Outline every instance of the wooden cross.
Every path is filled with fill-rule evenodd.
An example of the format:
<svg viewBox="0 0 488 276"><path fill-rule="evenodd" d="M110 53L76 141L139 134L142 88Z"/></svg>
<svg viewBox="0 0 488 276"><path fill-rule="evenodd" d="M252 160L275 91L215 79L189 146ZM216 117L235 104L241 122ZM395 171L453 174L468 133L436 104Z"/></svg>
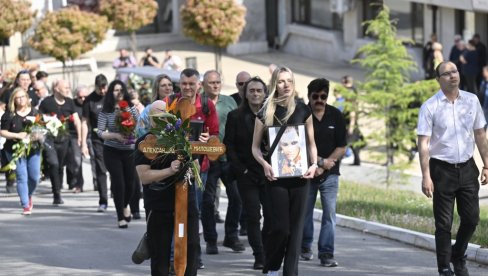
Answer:
<svg viewBox="0 0 488 276"><path fill-rule="evenodd" d="M184 180L176 182L175 197L175 211L174 234L174 267L177 276L183 276L185 272L187 264L187 226L188 204L188 183ZM219 141L218 137L212 137L206 142L191 142L191 154L206 154L211 161L217 160L219 156L223 155L226 149L224 145ZM173 149L167 145L163 145L157 144L157 136L150 134L139 144L138 148L148 159L153 160L162 154L174 153ZM196 109L189 99L185 98L178 99L176 111L179 111L183 120L189 118L196 113Z"/></svg>

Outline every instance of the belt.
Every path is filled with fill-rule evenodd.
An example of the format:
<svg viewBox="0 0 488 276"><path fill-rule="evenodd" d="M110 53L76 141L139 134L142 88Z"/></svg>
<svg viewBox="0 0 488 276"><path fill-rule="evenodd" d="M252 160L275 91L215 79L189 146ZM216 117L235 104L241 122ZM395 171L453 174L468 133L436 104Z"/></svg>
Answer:
<svg viewBox="0 0 488 276"><path fill-rule="evenodd" d="M430 160L436 163L445 167L453 168L455 169L459 169L465 166L471 162L472 160L473 162L473 158L471 158L464 162L460 163L451 163L437 159L433 158L430 159Z"/></svg>

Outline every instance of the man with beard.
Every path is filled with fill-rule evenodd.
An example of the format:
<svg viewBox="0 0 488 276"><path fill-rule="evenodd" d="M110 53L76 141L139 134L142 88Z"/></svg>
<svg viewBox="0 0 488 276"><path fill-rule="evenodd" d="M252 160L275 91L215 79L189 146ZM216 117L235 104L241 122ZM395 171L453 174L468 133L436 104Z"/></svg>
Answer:
<svg viewBox="0 0 488 276"><path fill-rule="evenodd" d="M340 160L345 153L347 143L345 121L341 111L334 107L327 104L327 100L329 92L329 81L323 78L312 80L307 88L309 101L313 116L314 134L318 153L317 162L318 167L312 180L307 203L307 208L303 233L301 258L305 260L311 260L313 257L312 249L313 235L313 212L317 196L317 192L320 191L320 195L323 214L318 242L318 257L322 266L329 267L334 267L338 265L337 261L334 258L334 247L336 216L336 204L339 182L339 173Z"/></svg>

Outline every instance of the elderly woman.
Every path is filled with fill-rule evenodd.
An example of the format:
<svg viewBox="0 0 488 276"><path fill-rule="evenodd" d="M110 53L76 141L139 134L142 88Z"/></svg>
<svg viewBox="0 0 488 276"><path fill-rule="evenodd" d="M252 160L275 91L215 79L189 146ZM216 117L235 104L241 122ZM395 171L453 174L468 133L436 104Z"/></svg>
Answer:
<svg viewBox="0 0 488 276"><path fill-rule="evenodd" d="M137 173L143 185L143 192L147 222L147 235L149 247L151 254L151 275L169 275L171 248L174 226L175 188L173 184L177 179L183 164L177 159L175 154L167 154L153 160L148 159L138 148L140 144L150 132L144 135L136 142L137 148L135 154L135 162ZM195 189L190 188L188 195L188 225L187 264L185 275L197 275L197 267L198 253L200 249L199 245L198 226L198 214L196 203ZM154 118L163 113L166 109L166 105L164 101L158 100L152 104L149 112L151 125L155 126ZM161 184L166 184L163 189L157 186Z"/></svg>
<svg viewBox="0 0 488 276"><path fill-rule="evenodd" d="M38 135L26 133L26 128L32 123L34 118L38 114L37 110L31 107L30 99L26 91L22 87L17 87L11 94L7 111L4 114L1 119L1 126L0 135L7 139L4 146L4 151L10 161L14 152L13 145L22 139L30 138L31 143L36 143L37 145L33 145L28 155L20 158L16 161L17 190L23 210L22 215L30 215L33 207L32 196L38 184L40 177L40 144L36 141L39 137Z"/></svg>
<svg viewBox="0 0 488 276"><path fill-rule="evenodd" d="M293 73L288 67L279 67L274 70L269 87L270 93L255 121L252 149L253 156L263 168L265 177L268 181L266 185L266 194L269 207L269 215L264 218L269 220L269 230L266 234L265 251L265 265L263 271L269 275L277 275L284 258L283 276L298 275L298 264L307 198L309 188L307 180L313 178L317 165L317 151L314 139L313 123L310 108L299 99L295 86ZM307 169L301 177L294 177L277 179L270 164L269 155L265 157L260 149L264 134L268 127L277 127L297 124L305 124L311 166ZM267 144L273 144L272 140Z"/></svg>

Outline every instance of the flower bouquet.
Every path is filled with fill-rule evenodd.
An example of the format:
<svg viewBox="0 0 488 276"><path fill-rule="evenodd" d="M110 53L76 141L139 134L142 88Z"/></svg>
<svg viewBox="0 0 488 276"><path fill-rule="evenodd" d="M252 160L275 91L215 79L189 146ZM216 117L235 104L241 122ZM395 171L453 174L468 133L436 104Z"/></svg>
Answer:
<svg viewBox="0 0 488 276"><path fill-rule="evenodd" d="M159 114L150 115L156 123L156 127L152 128L150 131L156 135L158 144L170 146L171 150L176 154L179 160L183 162L181 173L184 177L187 183L191 183L190 179L194 177L197 184L200 189L203 189L203 185L200 176L200 168L197 160L192 161L191 145L188 139L191 133L190 123L190 119L183 120L180 111L175 111L178 100L174 100L172 104L167 108L167 112L163 112Z"/></svg>
<svg viewBox="0 0 488 276"><path fill-rule="evenodd" d="M63 116L62 115L59 119L55 113L51 113L51 115L44 114L43 116L43 120L45 123L45 127L50 135L54 137L55 138L62 138L66 135L68 134L68 120ZM69 118L72 120L72 114Z"/></svg>
<svg viewBox="0 0 488 276"><path fill-rule="evenodd" d="M119 111L117 115L116 123L122 135L123 135L128 138L126 144L134 144L135 142L135 133L136 121L133 116L131 112L129 110L129 105L127 101L123 100L119 101L118 105L119 107Z"/></svg>
<svg viewBox="0 0 488 276"><path fill-rule="evenodd" d="M29 156L30 152L41 148L41 145L45 138L45 135L49 132L46 128L46 123L42 119L41 115L37 114L39 115L33 116L26 116L26 126L24 132L28 133L27 137L19 141L12 146L13 153L12 154L12 158L9 163L0 169L2 172L16 169L16 162L21 158Z"/></svg>

